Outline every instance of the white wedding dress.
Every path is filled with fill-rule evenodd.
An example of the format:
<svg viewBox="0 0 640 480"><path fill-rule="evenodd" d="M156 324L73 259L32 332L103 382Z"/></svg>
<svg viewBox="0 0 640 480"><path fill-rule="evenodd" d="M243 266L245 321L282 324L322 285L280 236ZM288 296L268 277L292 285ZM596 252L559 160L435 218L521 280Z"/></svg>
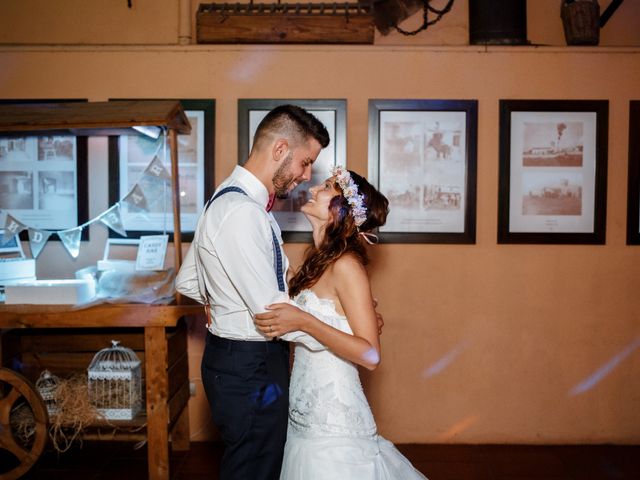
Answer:
<svg viewBox="0 0 640 480"><path fill-rule="evenodd" d="M296 342L295 357L290 386L289 425L280 480L413 480L426 479L391 443L378 435L375 422L361 385L357 368L354 364L335 355L315 341L310 342L308 336L303 344ZM337 313L333 301L319 298L310 290L303 290L294 300L299 307L338 329L353 334L346 318Z"/></svg>

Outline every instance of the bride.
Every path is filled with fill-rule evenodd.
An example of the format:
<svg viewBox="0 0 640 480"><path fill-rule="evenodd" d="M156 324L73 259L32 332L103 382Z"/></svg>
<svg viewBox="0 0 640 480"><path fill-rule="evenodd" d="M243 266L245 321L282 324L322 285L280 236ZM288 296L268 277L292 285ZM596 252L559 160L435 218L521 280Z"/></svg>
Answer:
<svg viewBox="0 0 640 480"><path fill-rule="evenodd" d="M331 178L310 189L311 198L301 209L312 226L314 243L307 252L302 266L289 281L289 291L294 303L280 303L268 306L268 311L255 317L256 326L268 337L279 337L296 342L295 359L291 378L288 432L280 480L398 480L425 479L391 443L378 435L374 419L362 389L356 364L373 371L380 362L380 346L377 320L366 267L368 259L364 242L371 243L375 236L369 232L385 223L388 210L388 200L361 176L337 166Z"/></svg>

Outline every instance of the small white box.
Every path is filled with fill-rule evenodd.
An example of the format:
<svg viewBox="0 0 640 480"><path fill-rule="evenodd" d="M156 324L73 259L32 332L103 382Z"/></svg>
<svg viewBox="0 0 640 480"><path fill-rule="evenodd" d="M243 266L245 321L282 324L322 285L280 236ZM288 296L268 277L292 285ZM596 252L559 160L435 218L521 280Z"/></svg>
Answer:
<svg viewBox="0 0 640 480"><path fill-rule="evenodd" d="M28 282L20 282L5 286L5 304L75 304L88 302L94 296L95 290L95 283L90 279L63 279L61 280L39 280Z"/></svg>

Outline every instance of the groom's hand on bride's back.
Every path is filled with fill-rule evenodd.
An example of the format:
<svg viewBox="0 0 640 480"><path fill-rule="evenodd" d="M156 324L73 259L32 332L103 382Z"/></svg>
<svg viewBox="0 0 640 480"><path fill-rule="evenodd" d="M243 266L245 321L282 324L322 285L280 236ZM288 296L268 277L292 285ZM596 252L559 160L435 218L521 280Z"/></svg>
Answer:
<svg viewBox="0 0 640 480"><path fill-rule="evenodd" d="M382 314L379 313L376 309L378 305L378 300L375 298L373 298L373 305L375 312L377 321L378 329L378 334L381 335L384 324L384 320Z"/></svg>

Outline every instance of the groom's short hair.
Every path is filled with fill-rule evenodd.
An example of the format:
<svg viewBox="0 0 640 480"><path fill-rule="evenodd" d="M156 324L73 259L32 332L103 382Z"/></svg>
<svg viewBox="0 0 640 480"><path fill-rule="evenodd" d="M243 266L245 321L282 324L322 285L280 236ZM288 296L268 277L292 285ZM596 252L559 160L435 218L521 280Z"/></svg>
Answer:
<svg viewBox="0 0 640 480"><path fill-rule="evenodd" d="M324 148L329 145L330 138L326 128L315 116L303 108L295 105L281 105L271 110L262 120L259 125L254 136L253 148L260 148L263 143L271 140L275 137L281 137L285 138L293 144L292 146L296 146L306 141L310 138L313 138Z"/></svg>

